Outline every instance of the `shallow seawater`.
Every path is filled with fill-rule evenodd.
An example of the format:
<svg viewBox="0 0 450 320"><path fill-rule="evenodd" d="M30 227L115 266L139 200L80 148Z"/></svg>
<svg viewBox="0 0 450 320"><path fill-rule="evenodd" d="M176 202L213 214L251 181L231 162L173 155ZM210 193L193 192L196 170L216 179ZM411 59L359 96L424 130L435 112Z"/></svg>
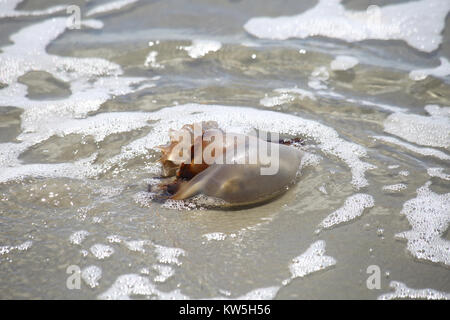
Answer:
<svg viewBox="0 0 450 320"><path fill-rule="evenodd" d="M445 0L397 1L387 7L388 1L333 1L334 8L317 10L325 1L273 1L262 7L257 1L129 1L108 5L106 1L10 1L0 3L0 298L51 299L197 299L208 298L319 299L450 298L450 104L450 7ZM200 207L191 201L154 202L146 186L159 176L158 153L153 147L168 141L168 129L203 120L215 120L225 129L245 131L257 129L305 139L305 150L312 155L302 167L300 181L283 195L264 205L238 210L216 210ZM72 28L66 6L79 5L81 17L80 29ZM346 23L362 24L368 28L357 37L347 33ZM296 18L268 20L275 29L268 31L260 17L276 17L300 15ZM407 16L425 22L409 33ZM371 288L370 283L374 268L379 271L379 288Z"/></svg>

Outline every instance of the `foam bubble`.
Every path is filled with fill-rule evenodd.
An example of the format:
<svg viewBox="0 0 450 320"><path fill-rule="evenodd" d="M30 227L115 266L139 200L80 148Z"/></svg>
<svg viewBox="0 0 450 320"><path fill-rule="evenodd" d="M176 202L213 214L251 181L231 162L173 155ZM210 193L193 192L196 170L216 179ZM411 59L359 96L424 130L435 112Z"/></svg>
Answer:
<svg viewBox="0 0 450 320"><path fill-rule="evenodd" d="M159 273L158 275L154 277L154 281L157 282L164 282L169 278L174 275L175 272L171 266L163 265L158 265L160 264L156 265L153 265L153 269Z"/></svg>
<svg viewBox="0 0 450 320"><path fill-rule="evenodd" d="M430 156L435 157L442 160L450 160L450 156L443 152L439 150L437 150L430 148L418 147L408 143L401 141L400 140L393 137L383 136L371 136L375 139L383 141L392 144L400 146L415 153L420 154L426 156Z"/></svg>
<svg viewBox="0 0 450 320"><path fill-rule="evenodd" d="M406 216L412 228L411 230L400 233L395 236L398 238L407 240L407 248L413 256L419 259L439 263L450 266L450 242L442 238L450 224L450 193L444 194L438 194L431 191L429 187L432 182L428 182L417 190L417 197L410 200L404 203L401 213Z"/></svg>
<svg viewBox="0 0 450 320"><path fill-rule="evenodd" d="M185 46L180 48L183 49L188 52L188 54L190 57L195 59L201 57L205 56L207 53L211 52L215 52L219 50L222 46L221 42L210 40L193 40L191 46Z"/></svg>
<svg viewBox="0 0 450 320"><path fill-rule="evenodd" d="M396 281L391 281L390 286L392 288L395 290L393 293L389 293L383 294L378 297L379 300L406 299L416 299L437 300L450 300L450 293L442 292L432 289L414 289L407 287L404 283Z"/></svg>
<svg viewBox="0 0 450 320"><path fill-rule="evenodd" d="M91 157L70 163L40 164L32 164L20 165L12 167L7 167L7 169L0 172L0 183L10 181L20 180L26 177L43 177L50 178L65 177L75 179L81 179L87 177L93 177L100 171L93 169L92 164L98 154L91 155Z"/></svg>
<svg viewBox="0 0 450 320"><path fill-rule="evenodd" d="M328 229L339 224L350 221L362 215L366 208L370 208L374 206L374 200L372 196L367 194L355 194L347 198L343 206L326 217L319 225L319 229Z"/></svg>
<svg viewBox="0 0 450 320"><path fill-rule="evenodd" d="M260 104L266 107L272 107L284 104L291 102L295 100L295 97L291 95L287 94L281 94L280 96L270 97L266 96L260 100Z"/></svg>
<svg viewBox="0 0 450 320"><path fill-rule="evenodd" d="M355 57L347 56L337 56L330 64L330 66L331 70L336 71L343 71L351 69L356 66L359 62Z"/></svg>
<svg viewBox="0 0 450 320"><path fill-rule="evenodd" d="M299 277L303 277L317 271L324 270L336 264L336 260L332 257L325 255L325 248L326 244L324 240L320 240L315 242L303 253L299 256L294 258L291 263L289 267L291 274L291 278L287 280L283 281L283 285L288 284L291 280Z"/></svg>
<svg viewBox="0 0 450 320"><path fill-rule="evenodd" d="M444 117L435 115L427 116L403 113L395 113L388 116L384 123L384 130L389 133L397 136L414 143L426 146L443 147L447 148L450 147L450 117Z"/></svg>
<svg viewBox="0 0 450 320"><path fill-rule="evenodd" d="M91 16L99 14L108 13L112 11L116 11L122 9L122 8L130 5L140 0L117 0L119 1L115 1L100 5L97 6L90 10L86 13L86 16Z"/></svg>
<svg viewBox="0 0 450 320"><path fill-rule="evenodd" d="M323 66L319 67L317 67L314 69L309 77L308 86L315 90L322 90L327 89L327 81L329 78L329 74L327 68Z"/></svg>
<svg viewBox="0 0 450 320"><path fill-rule="evenodd" d="M97 115L101 118L73 119L84 117L90 112L96 110L114 95L126 94L137 90L131 87L141 83L146 79L121 77L122 71L119 65L100 58L83 58L61 57L48 54L45 49L55 39L66 31L66 18L55 18L25 27L11 36L12 44L1 49L0 56L0 82L8 84L5 88L0 89L0 106L14 106L24 109L21 118L22 132L17 138L21 143L0 143L0 167L8 169L0 170L0 182L19 179L29 175L50 177L63 176L76 178L93 175L95 170L89 164L94 156L73 163L57 164L22 165L17 157L27 149L55 135L78 134L93 134L98 142L109 134L131 130L147 125L146 121L138 114L129 114L129 121L116 121L108 115ZM72 94L68 97L56 100L32 100L27 97L27 87L17 81L20 76L35 70L42 70L51 74L55 79L69 83ZM145 86L152 86L151 82ZM38 55L40 59L34 59Z"/></svg>
<svg viewBox="0 0 450 320"><path fill-rule="evenodd" d="M450 107L441 107L437 105L427 105L423 108L432 116L439 117L445 117L450 118Z"/></svg>
<svg viewBox="0 0 450 320"><path fill-rule="evenodd" d="M267 300L274 299L279 290L279 287L273 286L274 287L260 288L256 289L236 298L238 300Z"/></svg>
<svg viewBox="0 0 450 320"><path fill-rule="evenodd" d="M275 89L274 91L278 93L287 94L294 94L296 95L302 100L306 98L307 98L314 101L316 100L314 93L308 90L303 89L296 87L292 88L283 88Z"/></svg>
<svg viewBox="0 0 450 320"><path fill-rule="evenodd" d="M107 245L101 244L94 244L90 249L91 253L98 259L101 260L109 257L114 253L114 249L111 247Z"/></svg>
<svg viewBox="0 0 450 320"><path fill-rule="evenodd" d="M274 299L278 292L280 288L279 286L271 286L273 287L260 288L254 289L247 293L242 295L235 298L230 298L231 293L227 291L220 290L222 294L223 293L228 297L219 297L209 298L212 300L269 300Z"/></svg>
<svg viewBox="0 0 450 320"><path fill-rule="evenodd" d="M411 80L418 81L426 79L428 76L441 77L445 77L449 75L450 75L450 64L449 62L446 58L442 57L440 59L440 63L441 63L438 67L425 69L414 70L409 73L409 77Z"/></svg>
<svg viewBox="0 0 450 320"><path fill-rule="evenodd" d="M387 185L384 186L383 185L382 190L392 192L398 192L403 190L407 188L408 187L404 184L400 183L399 184Z"/></svg>
<svg viewBox="0 0 450 320"><path fill-rule="evenodd" d="M40 10L24 11L20 10L16 10L16 7L24 0L0 0L0 18L7 18L27 16L37 16L48 15L66 10L68 6L66 5L61 5L55 6Z"/></svg>
<svg viewBox="0 0 450 320"><path fill-rule="evenodd" d="M402 170L398 172L398 175L404 176L406 176L404 177L409 176L409 171L407 170Z"/></svg>
<svg viewBox="0 0 450 320"><path fill-rule="evenodd" d="M213 240L218 241L225 240L227 236L226 234L219 232L213 232L215 233L210 233L202 235L202 237L206 238L207 241L209 241Z"/></svg>
<svg viewBox="0 0 450 320"><path fill-rule="evenodd" d="M147 56L145 61L144 64L145 67L149 67L149 66L156 69L160 69L164 68L164 66L156 62L156 58L158 54L158 52L154 50L152 50Z"/></svg>
<svg viewBox="0 0 450 320"><path fill-rule="evenodd" d="M321 185L318 189L320 192L326 195L329 193L327 191L324 183L323 185Z"/></svg>
<svg viewBox="0 0 450 320"><path fill-rule="evenodd" d="M30 240L28 240L21 244L16 246L0 246L0 256L6 254L7 254L13 251L25 251L29 249L32 245L34 243Z"/></svg>
<svg viewBox="0 0 450 320"><path fill-rule="evenodd" d="M124 240L123 239L121 236L117 235L111 235L107 237L108 242L111 243L120 243Z"/></svg>
<svg viewBox="0 0 450 320"><path fill-rule="evenodd" d="M132 295L139 295L147 297L147 298L154 297L165 300L182 300L190 298L180 293L178 289L167 293L159 291L156 287L148 278L135 274L126 274L118 277L111 287L103 293L98 296L99 299L112 300L129 300Z"/></svg>
<svg viewBox="0 0 450 320"><path fill-rule="evenodd" d="M274 91L281 94L278 96L270 97L266 96L260 100L260 104L267 107L272 107L280 105L294 101L296 97L301 98L299 99L303 100L307 98L314 101L316 100L315 94L310 91L295 87L293 88L283 88L275 89Z"/></svg>
<svg viewBox="0 0 450 320"><path fill-rule="evenodd" d="M87 20L83 20L81 21L81 25L88 28L97 29L102 29L104 26L103 22L101 20L93 19L89 19Z"/></svg>
<svg viewBox="0 0 450 320"><path fill-rule="evenodd" d="M127 248L132 251L143 253L145 253L145 248L143 247L152 243L148 240L134 240L132 241L126 241L124 242Z"/></svg>
<svg viewBox="0 0 450 320"><path fill-rule="evenodd" d="M178 260L180 256L185 256L186 252L182 249L178 248L167 247L160 245L155 245L155 253L156 251L158 261L163 264L170 264L181 265L181 262Z"/></svg>
<svg viewBox="0 0 450 320"><path fill-rule="evenodd" d="M70 243L77 245L80 245L86 238L89 234L89 232L84 230L79 230L81 231L77 231L72 234L69 239Z"/></svg>
<svg viewBox="0 0 450 320"><path fill-rule="evenodd" d="M93 288L97 287L102 276L102 269L99 267L93 265L85 268L81 271L81 277L84 281L89 287Z"/></svg>
<svg viewBox="0 0 450 320"><path fill-rule="evenodd" d="M290 38L305 38L313 36L322 36L339 39L349 42L361 41L369 39L386 40L402 40L415 49L426 52L431 52L437 49L442 41L441 33L445 26L445 18L450 9L450 3L446 0L425 0L389 5L381 7L371 6L365 11L348 10L342 5L340 0L320 0L316 6L298 15L273 18L265 17L252 18L244 26L245 30L256 37L270 39L284 40Z"/></svg>
<svg viewBox="0 0 450 320"><path fill-rule="evenodd" d="M450 180L450 174L446 174L443 172L444 168L441 168L436 167L432 168L429 168L428 167L427 172L430 177L436 177L440 178L444 180Z"/></svg>

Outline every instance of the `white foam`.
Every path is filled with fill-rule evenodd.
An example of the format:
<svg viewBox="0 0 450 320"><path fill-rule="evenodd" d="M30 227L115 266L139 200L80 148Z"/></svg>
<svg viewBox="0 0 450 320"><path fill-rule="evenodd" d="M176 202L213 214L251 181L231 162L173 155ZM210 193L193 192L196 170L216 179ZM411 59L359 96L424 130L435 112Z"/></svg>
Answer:
<svg viewBox="0 0 450 320"><path fill-rule="evenodd" d="M329 73L326 67L324 66L320 66L322 67L317 67L314 69L309 77L308 86L315 90L322 90L327 89L327 81L329 78Z"/></svg>
<svg viewBox="0 0 450 320"><path fill-rule="evenodd" d="M444 168L441 168L435 167L433 168L429 168L428 167L427 172L430 177L437 177L444 180L450 180L450 174L446 174L443 172Z"/></svg>
<svg viewBox="0 0 450 320"><path fill-rule="evenodd" d="M407 188L407 186L405 184L401 183L398 184L388 185L383 186L382 189L382 190L392 192L398 192L403 190Z"/></svg>
<svg viewBox="0 0 450 320"><path fill-rule="evenodd" d="M284 104L291 102L295 100L295 98L293 95L285 94L281 94L280 96L270 97L266 96L260 100L260 104L266 107L272 107Z"/></svg>
<svg viewBox="0 0 450 320"><path fill-rule="evenodd" d="M141 269L140 272L140 273L144 275L148 275L150 274L150 270L147 268L145 267Z"/></svg>
<svg viewBox="0 0 450 320"><path fill-rule="evenodd" d="M165 282L168 278L172 277L175 273L175 272L171 266L163 265L158 265L153 265L153 269L159 273L158 275L154 277L154 281L157 282Z"/></svg>
<svg viewBox="0 0 450 320"><path fill-rule="evenodd" d="M362 215L365 209L370 208L374 206L374 200L372 196L367 194L355 194L347 198L343 206L326 217L319 225L319 229L328 229L342 223L350 221Z"/></svg>
<svg viewBox="0 0 450 320"><path fill-rule="evenodd" d="M388 116L384 123L384 130L389 133L397 136L414 143L426 146L443 147L447 148L450 147L450 117L444 117L435 113L429 116L424 116L415 114L399 113L395 113ZM433 110L433 112L438 112L440 111ZM432 110L429 107L428 110Z"/></svg>
<svg viewBox="0 0 450 320"><path fill-rule="evenodd" d="M450 64L449 62L446 58L442 57L440 59L440 65L434 68L433 68L414 70L409 73L409 77L411 80L418 81L426 79L428 76L441 77L445 77L449 75L450 75Z"/></svg>
<svg viewBox="0 0 450 320"><path fill-rule="evenodd" d="M132 251L143 253L145 253L145 249L144 246L152 244L151 241L147 240L135 240L131 241L126 241L124 242L127 248Z"/></svg>
<svg viewBox="0 0 450 320"><path fill-rule="evenodd" d="M115 112L113 113L103 113L83 119L71 119L67 120L62 123L49 123L45 134L38 136L38 134L23 134L19 135L19 139L27 140L28 139L33 138L33 140L44 140L52 136L56 136L63 137L70 134L75 134L87 136L88 135L92 136L96 142L102 141L109 135L137 130L149 125L148 120L149 119L148 114L140 112Z"/></svg>
<svg viewBox="0 0 450 320"><path fill-rule="evenodd" d="M238 300L269 300L274 299L279 290L279 287L273 286L274 287L260 288L256 289L236 298Z"/></svg>
<svg viewBox="0 0 450 320"><path fill-rule="evenodd" d="M99 14L108 13L110 12L119 10L136 2L140 0L117 0L119 1L115 1L100 5L97 6L93 8L86 13L86 16L91 16Z"/></svg>
<svg viewBox="0 0 450 320"><path fill-rule="evenodd" d="M79 230L81 231L77 231L72 234L69 239L70 243L77 245L80 245L86 238L89 234L89 232L84 230Z"/></svg>
<svg viewBox="0 0 450 320"><path fill-rule="evenodd" d="M102 269L99 267L93 265L91 266L85 267L81 272L81 277L84 281L89 287L93 288L97 287L102 276Z"/></svg>
<svg viewBox="0 0 450 320"><path fill-rule="evenodd" d="M211 300L270 300L274 299L278 292L280 288L279 286L271 286L273 287L260 288L254 289L247 293L242 295L235 298L230 298L231 293L227 291L220 290L222 294L223 293L228 297L220 297L208 298Z"/></svg>
<svg viewBox="0 0 450 320"><path fill-rule="evenodd" d="M153 283L148 278L135 274L126 274L118 277L111 287L103 293L98 296L99 299L112 300L130 300L132 295L138 295L150 298L154 297L165 300L178 300L187 299L190 298L180 293L178 289L167 293L159 291Z"/></svg>
<svg viewBox="0 0 450 320"><path fill-rule="evenodd" d="M322 270L324 270L336 264L336 260L332 257L325 255L325 248L326 244L324 240L320 240L315 242L303 253L299 256L294 258L291 263L289 267L291 274L291 278L287 280L283 281L283 285L288 284L291 280L299 277L303 277L312 273Z"/></svg>
<svg viewBox="0 0 450 320"><path fill-rule="evenodd" d="M21 10L16 10L17 5L24 1L22 0L0 0L0 19L3 18L21 17L26 16L37 16L48 15L66 10L68 6L66 5L61 5L55 6L40 10L25 11Z"/></svg>
<svg viewBox="0 0 450 320"><path fill-rule="evenodd" d="M120 243L124 240L123 239L121 236L117 235L111 235L107 237L108 242L111 243Z"/></svg>
<svg viewBox="0 0 450 320"><path fill-rule="evenodd" d="M104 27L104 23L100 20L94 19L89 19L87 20L83 20L81 21L81 25L88 28L97 29L101 29Z"/></svg>
<svg viewBox="0 0 450 320"><path fill-rule="evenodd" d="M107 245L101 244L96 244L92 246L91 246L90 250L93 255L98 259L101 260L109 257L114 253L114 249L111 247Z"/></svg>
<svg viewBox="0 0 450 320"><path fill-rule="evenodd" d="M351 69L356 66L359 62L355 57L350 56L346 56L342 55L344 56L337 56L330 64L330 66L331 70L336 71L343 71Z"/></svg>
<svg viewBox="0 0 450 320"><path fill-rule="evenodd" d="M316 100L314 93L308 90L303 89L296 87L292 88L283 88L275 89L274 91L278 93L287 94L294 94L300 98L302 100L306 98L307 98L314 101Z"/></svg>
<svg viewBox="0 0 450 320"><path fill-rule="evenodd" d="M181 49L183 49L188 52L188 55L192 58L196 59L202 57L211 52L215 52L219 50L222 46L221 42L210 40L193 40L191 46L182 46Z"/></svg>
<svg viewBox="0 0 450 320"><path fill-rule="evenodd" d="M401 213L406 216L412 228L411 230L400 233L395 236L398 238L407 240L407 248L413 256L419 259L444 264L450 267L450 242L442 238L450 224L450 193L444 194L438 194L431 191L430 188L431 182L428 182L417 190L417 197L410 200L404 203Z"/></svg>
<svg viewBox="0 0 450 320"><path fill-rule="evenodd" d="M390 286L392 288L395 290L393 293L389 293L383 294L378 297L379 300L406 299L416 299L437 300L450 300L450 293L442 292L432 289L414 289L407 287L404 283L396 281L391 281Z"/></svg>
<svg viewBox="0 0 450 320"><path fill-rule="evenodd" d="M150 51L145 60L144 65L145 67L149 67L149 66L156 69L163 69L164 67L164 66L156 62L156 58L158 54L158 52L154 50Z"/></svg>
<svg viewBox="0 0 450 320"><path fill-rule="evenodd" d="M9 85L0 90L0 106L14 106L24 109L21 119L22 132L17 138L21 143L0 143L0 182L22 178L27 175L52 177L59 176L64 176L76 178L95 174L93 167L89 166L93 156L73 163L57 164L23 165L18 160L18 156L30 147L47 139L53 135L64 135L72 133L93 134L98 141L110 134L136 129L146 125L146 120L140 120L140 114L129 114L129 121L115 121L115 115L97 115L101 118L73 119L84 117L90 112L98 109L105 102L115 95L126 94L137 90L131 87L142 82L145 78L133 78L121 77L122 71L120 66L103 59L62 57L48 54L44 49L55 39L66 31L66 18L54 18L23 28L11 36L12 44L1 49L0 56L0 82ZM27 97L27 87L18 82L19 77L30 71L44 70L59 80L68 82L72 93L69 97L57 100L32 100ZM154 85L147 82L147 86ZM114 125L107 125L113 121Z"/></svg>
<svg viewBox="0 0 450 320"><path fill-rule="evenodd" d="M349 42L361 41L369 39L386 40L402 40L415 49L426 52L431 52L437 49L442 41L441 33L445 26L445 18L450 9L450 2L446 0L425 0L389 5L381 7L375 6L369 6L367 11L360 11L348 10L342 5L340 0L320 0L316 6L298 15L273 18L265 17L252 18L244 26L245 30L256 37L270 39L284 40L290 38L305 38L313 36L322 36L339 39Z"/></svg>
<svg viewBox="0 0 450 320"><path fill-rule="evenodd" d="M29 249L32 245L34 243L30 240L28 240L21 244L16 246L0 246L0 256L6 254L7 254L13 251L25 251Z"/></svg>
<svg viewBox="0 0 450 320"><path fill-rule="evenodd" d="M179 257L184 255L185 257L186 253L183 249L177 248L167 247L160 245L155 245L155 253L156 251L158 261L163 264L170 264L181 265L181 262L179 261Z"/></svg>
<svg viewBox="0 0 450 320"><path fill-rule="evenodd" d="M6 166L3 171L0 171L0 183L10 181L15 181L20 180L26 177L41 177L50 178L65 177L75 179L81 179L87 177L95 177L100 171L93 169L92 163L95 159L97 155L95 154L91 157L70 163L42 164L27 164L10 167ZM1 145L0 150L2 150Z"/></svg>
<svg viewBox="0 0 450 320"><path fill-rule="evenodd" d="M327 191L324 183L323 185L321 185L318 189L320 192L326 195L329 193Z"/></svg>
<svg viewBox="0 0 450 320"><path fill-rule="evenodd" d="M450 160L450 156L443 152L439 150L437 150L430 148L418 147L408 143L401 141L400 140L393 137L385 136L372 136L372 138L383 141L388 143L397 145L402 147L415 153L420 154L426 156L430 156L435 157L442 160Z"/></svg>
<svg viewBox="0 0 450 320"><path fill-rule="evenodd" d="M404 177L409 176L409 171L407 170L402 170L398 172L398 175L404 176L406 176Z"/></svg>
<svg viewBox="0 0 450 320"><path fill-rule="evenodd" d="M431 116L436 117L445 117L450 118L450 107L441 107L437 105L426 105L424 108Z"/></svg>
<svg viewBox="0 0 450 320"><path fill-rule="evenodd" d="M310 91L295 87L293 88L283 88L275 89L274 91L281 94L279 96L269 97L266 93L265 97L260 100L260 104L267 107L272 107L280 105L294 101L296 97L301 98L299 99L303 100L307 98L314 101L316 100L315 94Z"/></svg>
<svg viewBox="0 0 450 320"><path fill-rule="evenodd" d="M213 241L211 240L220 241L225 240L227 236L226 234L219 232L213 232L215 233L210 233L202 235L202 237L206 238L207 241Z"/></svg>

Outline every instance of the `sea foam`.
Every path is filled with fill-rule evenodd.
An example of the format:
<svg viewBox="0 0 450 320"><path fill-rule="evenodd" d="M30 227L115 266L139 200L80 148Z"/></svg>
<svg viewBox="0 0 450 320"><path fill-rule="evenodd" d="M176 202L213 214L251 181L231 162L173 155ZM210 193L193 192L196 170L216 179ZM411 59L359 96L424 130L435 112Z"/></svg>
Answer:
<svg viewBox="0 0 450 320"><path fill-rule="evenodd" d="M417 197L410 200L404 203L401 213L406 216L412 228L411 230L400 233L395 236L398 238L407 240L407 248L413 256L419 259L450 266L450 241L443 239L442 237L450 225L450 193L444 194L438 194L430 190L431 182L428 182L417 190Z"/></svg>
<svg viewBox="0 0 450 320"><path fill-rule="evenodd" d="M290 38L305 38L313 36L322 36L339 39L349 42L361 41L369 39L386 40L402 40L415 49L426 52L431 52L437 49L442 41L441 33L445 26L445 19L450 9L450 2L446 0L425 0L389 5L381 7L370 5L366 11L358 11L346 9L340 0L320 0L316 6L298 15L273 18L265 17L252 18L244 26L245 30L258 38L282 40Z"/></svg>

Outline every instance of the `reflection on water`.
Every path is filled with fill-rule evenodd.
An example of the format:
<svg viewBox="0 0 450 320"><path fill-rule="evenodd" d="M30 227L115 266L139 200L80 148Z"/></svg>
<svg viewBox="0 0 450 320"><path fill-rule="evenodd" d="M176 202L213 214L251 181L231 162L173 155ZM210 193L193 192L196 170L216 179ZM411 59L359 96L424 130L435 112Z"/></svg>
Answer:
<svg viewBox="0 0 450 320"><path fill-rule="evenodd" d="M400 1L386 7L385 2L361 1L284 1L258 6L255 1L100 1L60 3L13 0L0 3L0 272L1 298L157 298L164 299L215 298L285 299L356 298L448 298L450 290L449 256L450 192L450 90L448 60L450 52L448 6L446 0ZM216 120L222 128L245 133L254 128L303 138L312 157L302 168L300 182L282 196L262 206L231 211L205 209L191 201L154 202L146 187L159 175L158 152L152 148L168 141L168 129L203 120ZM367 288L368 266L380 267L380 290ZM66 11L68 4L80 9L80 30L67 23L76 18ZM69 270L79 270L81 282L79 289L68 286ZM353 23L366 26L359 36L347 27ZM415 19L422 19L413 33L404 32Z"/></svg>

